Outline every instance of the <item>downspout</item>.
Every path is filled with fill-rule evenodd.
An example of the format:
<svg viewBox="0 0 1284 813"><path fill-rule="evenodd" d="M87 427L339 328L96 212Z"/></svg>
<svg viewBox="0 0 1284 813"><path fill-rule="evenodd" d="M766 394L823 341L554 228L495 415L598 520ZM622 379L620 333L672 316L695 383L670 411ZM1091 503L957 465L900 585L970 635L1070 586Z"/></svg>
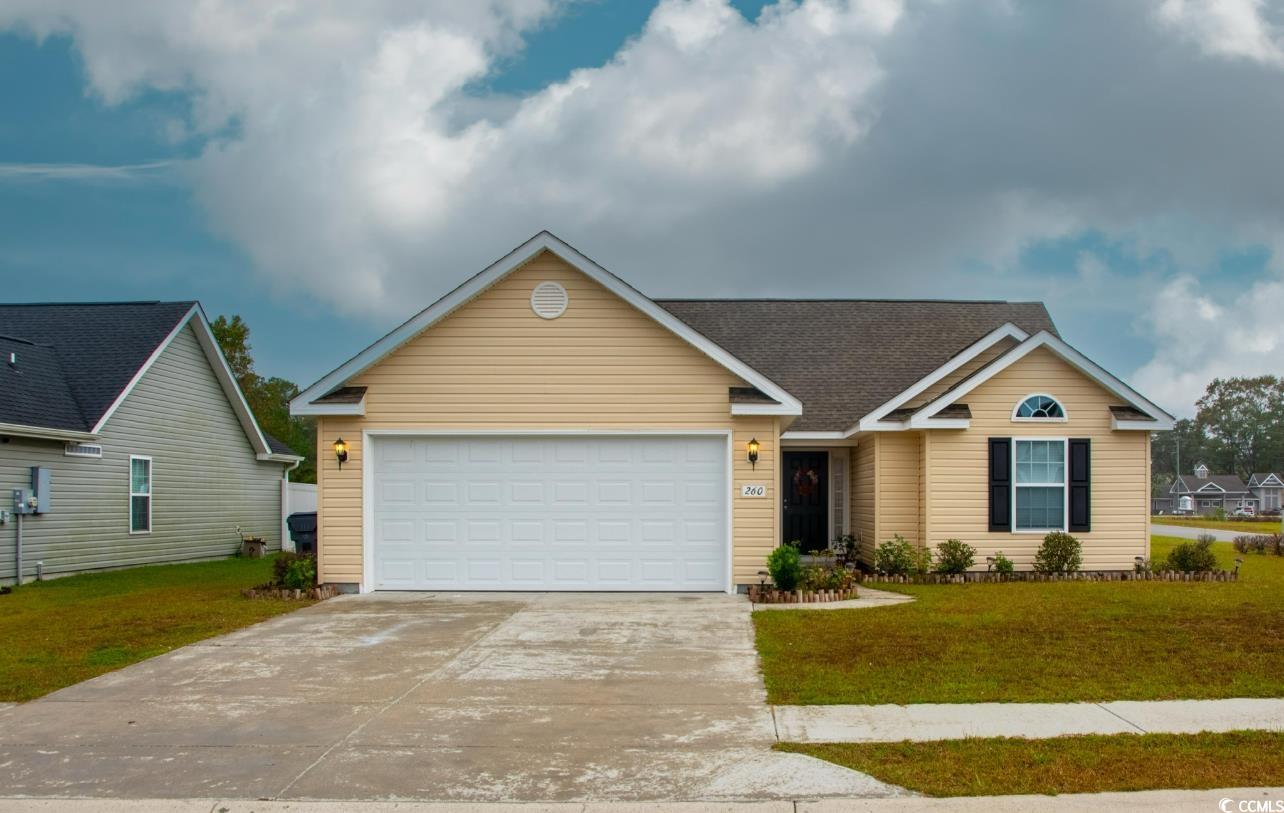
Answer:
<svg viewBox="0 0 1284 813"><path fill-rule="evenodd" d="M23 512L15 512L16 526L15 557L16 559L15 584L19 586L23 583L22 535L23 521Z"/></svg>

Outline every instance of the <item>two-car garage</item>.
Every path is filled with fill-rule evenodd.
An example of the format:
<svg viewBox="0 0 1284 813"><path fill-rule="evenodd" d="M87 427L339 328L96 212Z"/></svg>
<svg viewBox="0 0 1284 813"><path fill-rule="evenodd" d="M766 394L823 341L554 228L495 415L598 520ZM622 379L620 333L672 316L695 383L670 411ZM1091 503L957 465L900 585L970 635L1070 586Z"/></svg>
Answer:
<svg viewBox="0 0 1284 813"><path fill-rule="evenodd" d="M703 591L729 589L729 441L726 434L569 434L473 435L396 433L368 435L366 487L369 590L502 590Z"/></svg>

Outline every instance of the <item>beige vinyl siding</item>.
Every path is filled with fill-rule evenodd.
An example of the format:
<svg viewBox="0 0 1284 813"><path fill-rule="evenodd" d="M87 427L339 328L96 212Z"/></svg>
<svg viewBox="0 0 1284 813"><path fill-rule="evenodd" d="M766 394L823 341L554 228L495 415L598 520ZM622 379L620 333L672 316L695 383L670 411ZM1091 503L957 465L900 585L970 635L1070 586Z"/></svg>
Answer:
<svg viewBox="0 0 1284 813"><path fill-rule="evenodd" d="M878 462L876 474L878 509L877 515L876 543L890 539L897 534L916 544L920 541L920 502L921 438L918 432L889 432L878 434Z"/></svg>
<svg viewBox="0 0 1284 813"><path fill-rule="evenodd" d="M238 548L237 526L266 539L271 550L280 547L280 483L284 465L257 461L256 456L190 326L179 333L106 424L98 442L103 448L103 458L65 457L62 443L14 438L0 445L0 488L30 487L30 465L47 465L52 471L51 512L24 518L24 569L30 578L39 560L49 575L154 563L201 559L230 555ZM129 534L129 456L152 456L152 533ZM14 574L15 523L0 526L0 579L11 580Z"/></svg>
<svg viewBox="0 0 1284 813"><path fill-rule="evenodd" d="M877 445L878 435L867 435L852 451L851 497L850 501L851 525L860 538L860 555L863 560L872 562L874 549L877 543L877 510L876 489Z"/></svg>
<svg viewBox="0 0 1284 813"><path fill-rule="evenodd" d="M1084 569L1131 569L1134 557L1147 554L1149 518L1149 437L1146 431L1113 431L1108 407L1120 401L1048 350L1040 348L960 399L969 405L972 415L970 430L933 430L930 466L927 470L930 507L927 543L933 545L954 536L978 548L978 563L1000 549L1022 568L1029 568L1043 535L1032 533L989 533L988 528L988 437L1086 437L1091 439L1091 533L1076 534L1084 544ZM1019 400L1036 391L1058 398L1070 418L1065 422L1012 422L1012 410Z"/></svg>
<svg viewBox="0 0 1284 813"><path fill-rule="evenodd" d="M744 383L715 362L556 256L545 251L348 383L367 387L365 417L326 417L319 425L319 509L321 516L321 579L332 583L359 583L362 575L362 429L520 430L525 429L709 429L734 431L733 555L736 582L754 582L778 536L777 490L778 424L776 417L731 417L727 389ZM570 301L563 317L543 320L530 309L530 291L544 280L564 285ZM766 498L739 498L738 487L742 482L764 482L769 492ZM338 435L350 444L350 459L339 471L331 447ZM763 447L756 470L749 470L744 445L755 435Z"/></svg>

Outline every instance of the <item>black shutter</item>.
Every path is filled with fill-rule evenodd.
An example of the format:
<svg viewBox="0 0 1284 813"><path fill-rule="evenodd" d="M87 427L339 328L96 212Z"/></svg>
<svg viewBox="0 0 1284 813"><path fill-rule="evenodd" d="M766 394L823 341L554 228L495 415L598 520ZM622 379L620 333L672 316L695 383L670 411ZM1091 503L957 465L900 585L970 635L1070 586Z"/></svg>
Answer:
<svg viewBox="0 0 1284 813"><path fill-rule="evenodd" d="M1091 466L1090 439L1084 438L1070 438L1069 443L1069 530L1073 532L1089 532L1091 528L1090 491L1090 470Z"/></svg>
<svg viewBox="0 0 1284 813"><path fill-rule="evenodd" d="M989 532L1008 532L1012 531L1011 522L1012 475L1011 468L1011 438L993 438L989 439Z"/></svg>

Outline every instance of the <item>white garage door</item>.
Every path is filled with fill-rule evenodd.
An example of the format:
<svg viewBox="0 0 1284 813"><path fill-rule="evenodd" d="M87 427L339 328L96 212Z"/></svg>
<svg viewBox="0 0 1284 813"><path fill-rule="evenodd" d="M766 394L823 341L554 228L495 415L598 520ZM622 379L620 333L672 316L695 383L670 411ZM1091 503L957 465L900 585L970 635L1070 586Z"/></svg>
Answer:
<svg viewBox="0 0 1284 813"><path fill-rule="evenodd" d="M373 438L373 541L374 588L400 590L724 590L727 583L727 449L725 437L695 436L394 436Z"/></svg>

